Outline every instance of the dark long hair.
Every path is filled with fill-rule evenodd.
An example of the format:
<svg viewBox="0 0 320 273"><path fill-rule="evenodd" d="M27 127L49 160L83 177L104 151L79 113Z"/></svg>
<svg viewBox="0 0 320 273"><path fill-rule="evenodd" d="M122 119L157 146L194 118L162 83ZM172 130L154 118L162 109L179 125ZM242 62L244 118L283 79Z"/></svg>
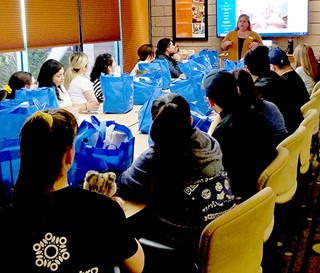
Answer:
<svg viewBox="0 0 320 273"><path fill-rule="evenodd" d="M163 38L159 40L157 44L156 56L163 55L165 55L167 49L169 45L172 40L168 38Z"/></svg>
<svg viewBox="0 0 320 273"><path fill-rule="evenodd" d="M114 61L113 56L109 53L103 53L105 54L101 54L96 58L95 63L90 74L90 79L93 83L96 79L99 79L102 72L106 74L108 73L108 66L110 66L112 65Z"/></svg>
<svg viewBox="0 0 320 273"><path fill-rule="evenodd" d="M62 64L56 60L52 59L49 59L42 64L38 77L39 87L54 87L58 100L62 100L59 93L58 88L60 88L60 86L56 86L53 82L53 76L61 70L61 68L64 68L63 64Z"/></svg>
<svg viewBox="0 0 320 273"><path fill-rule="evenodd" d="M15 97L15 91L25 87L25 85L31 85L32 81L32 74L29 72L21 71L17 71L12 74L8 82L8 84L12 90L12 92L5 97L8 99L14 99Z"/></svg>
<svg viewBox="0 0 320 273"><path fill-rule="evenodd" d="M155 153L154 158L156 162L156 171L155 169L156 176L161 181L161 185L165 187L166 183L170 183L175 180L174 185L170 185L170 187L178 186L180 183L184 183L186 179L190 178L190 174L194 169L196 165L193 160L191 145L191 136L193 132L191 121L190 107L187 101L181 96L175 93L167 93L154 100L151 110L153 120L150 131L151 138L154 142L154 147Z"/></svg>
<svg viewBox="0 0 320 273"><path fill-rule="evenodd" d="M73 114L66 110L62 109L55 109L51 110L45 110L42 112L37 112L28 119L22 127L20 135L20 167L17 182L14 188L13 204L25 208L37 208L37 210L45 209L49 203L51 194L55 182L61 173L63 157L68 147L72 149L75 136L77 133L77 122ZM48 120L50 117L52 124Z"/></svg>

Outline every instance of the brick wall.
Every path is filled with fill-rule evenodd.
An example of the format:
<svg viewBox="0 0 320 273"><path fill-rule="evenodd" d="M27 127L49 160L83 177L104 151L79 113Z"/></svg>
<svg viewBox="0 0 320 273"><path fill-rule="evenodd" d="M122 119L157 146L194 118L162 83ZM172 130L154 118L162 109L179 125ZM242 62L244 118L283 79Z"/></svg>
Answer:
<svg viewBox="0 0 320 273"><path fill-rule="evenodd" d="M151 0L151 7L152 43L156 46L159 39L166 37L172 38L173 34L172 19L172 0ZM187 49L193 49L197 52L204 48L215 49L220 50L220 38L216 38L216 33L215 29L216 25L216 0L208 0L208 41L179 41L178 43L180 48ZM294 47L299 43L305 42L311 45L316 55L320 54L320 0L309 0L309 36L305 37L293 37ZM282 49L286 50L287 46L288 37L278 37L273 39L273 43L279 45Z"/></svg>

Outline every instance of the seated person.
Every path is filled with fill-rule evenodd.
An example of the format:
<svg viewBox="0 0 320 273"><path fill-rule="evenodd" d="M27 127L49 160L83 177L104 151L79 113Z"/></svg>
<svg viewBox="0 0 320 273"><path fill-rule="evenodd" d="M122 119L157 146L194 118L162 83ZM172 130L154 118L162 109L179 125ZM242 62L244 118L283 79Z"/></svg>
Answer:
<svg viewBox="0 0 320 273"><path fill-rule="evenodd" d="M269 50L267 46L261 45L256 48L247 52L244 57L245 70L249 72L253 79L255 87L259 94L264 99L274 103L278 107L284 118L286 127L289 134L293 133L299 126L303 118L300 108L297 104L295 96L291 96L290 86L284 79L275 72L270 69Z"/></svg>
<svg viewBox="0 0 320 273"><path fill-rule="evenodd" d="M103 94L101 87L100 78L101 73L107 74L111 74L115 73L117 65L116 66L116 61L110 53L103 53L105 54L101 54L96 58L95 63L90 74L90 79L92 83L93 81L93 87L94 93L99 103L102 103L104 99Z"/></svg>
<svg viewBox="0 0 320 273"><path fill-rule="evenodd" d="M295 62L295 70L303 80L306 86L306 87L309 94L310 96L313 89L313 88L318 81L320 81L320 70L318 62L316 58L313 50L312 47L305 43L301 43L299 44L298 44L293 53L294 58Z"/></svg>
<svg viewBox="0 0 320 273"><path fill-rule="evenodd" d="M73 162L74 156L74 142L78 128L76 118L68 111L62 108L36 112L26 121L21 130L20 141L21 155L20 168L11 206L0 211L0 246L2 253L1 270L6 273L25 272L114 272L113 268L117 265L126 267L127 272L142 272L144 265L144 253L140 244L135 238L127 223L124 212L118 203L105 195L70 186L68 182L67 173ZM97 234L95 228L100 228L103 234Z"/></svg>
<svg viewBox="0 0 320 273"><path fill-rule="evenodd" d="M242 69L238 69L233 71L232 73L236 78L240 96L241 96L242 103L247 103L249 107L254 107L266 120L272 131L274 142L275 148L282 140L288 136L288 132L285 126L285 122L283 116L277 106L273 103L269 101L265 100L259 95L254 86L254 83L250 74L250 73Z"/></svg>
<svg viewBox="0 0 320 273"><path fill-rule="evenodd" d="M88 71L89 67L89 60L87 55L83 52L73 52L69 57L69 67L65 73L65 86L70 96L73 105L81 105L84 107L84 111L97 111L100 105L94 93L93 87L93 83L89 79L84 76L87 71Z"/></svg>
<svg viewBox="0 0 320 273"><path fill-rule="evenodd" d="M258 111L247 104L242 102L239 94L235 77L230 73L224 70L212 70L206 77L203 82L203 87L210 105L214 111L220 115L221 121L215 128L212 135L220 144L223 156L222 159L223 166L229 175L233 192L239 203L257 193L257 182L259 177L264 170L273 160L277 154L275 147L271 129L268 125L264 117L260 115Z"/></svg>
<svg viewBox="0 0 320 273"><path fill-rule="evenodd" d="M70 97L63 84L64 80L64 65L59 62L53 59L48 59L50 60L45 61L41 67L40 70L38 77L39 87L53 87L55 90L57 98L59 103L59 107L63 108L67 108L72 106L71 98ZM81 106L83 107L80 110L85 110L85 106Z"/></svg>
<svg viewBox="0 0 320 273"><path fill-rule="evenodd" d="M159 96L153 103L151 110L152 120L150 134L153 144L139 156L127 170L118 176L117 182L120 196L126 199L138 202L147 202L147 208L139 226L136 230L143 237L151 238L174 247L193 257L196 253L201 232L206 224L234 206L233 197L228 177L224 170L222 163L222 155L219 144L214 138L197 128L193 129L189 104L183 97L176 93L169 92Z"/></svg>
<svg viewBox="0 0 320 273"><path fill-rule="evenodd" d="M130 74L131 76L135 77L139 76L140 73L141 75L141 71L139 71L139 63L141 63L152 62L155 58L155 53L154 48L152 44L144 44L139 47L137 52L139 57L138 61L134 68L132 70Z"/></svg>
<svg viewBox="0 0 320 273"><path fill-rule="evenodd" d="M183 74L178 65L178 61L174 58L172 54L176 53L175 50L175 46L172 40L168 38L163 38L158 41L156 53L156 59L167 60L169 64L170 74L171 74L171 78L178 78L182 75L183 77Z"/></svg>
<svg viewBox="0 0 320 273"><path fill-rule="evenodd" d="M288 98L287 103L287 107L294 109L299 110L302 116L300 108L304 104L309 101L309 94L305 85L301 77L297 73L291 66L287 55L285 51L278 47L274 47L269 50L269 58L271 70L275 72L284 79L286 87L289 93L288 96L290 96L290 104ZM300 125L298 124L296 128Z"/></svg>
<svg viewBox="0 0 320 273"><path fill-rule="evenodd" d="M7 90L11 89L10 94L8 91L6 98L7 99L14 99L15 97L15 91L20 89L25 88L32 90L37 88L38 87L38 83L30 72L21 71L17 71L12 74L8 82L9 89Z"/></svg>

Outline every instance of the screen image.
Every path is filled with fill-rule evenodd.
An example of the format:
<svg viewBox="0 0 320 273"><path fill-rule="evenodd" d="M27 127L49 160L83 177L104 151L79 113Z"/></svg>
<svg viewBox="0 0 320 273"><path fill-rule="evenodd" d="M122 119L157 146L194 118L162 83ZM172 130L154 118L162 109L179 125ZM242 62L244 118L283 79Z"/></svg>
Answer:
<svg viewBox="0 0 320 273"><path fill-rule="evenodd" d="M261 1L253 0L216 0L216 27L217 37L224 37L230 31L234 30L236 26L238 18L241 14L247 14L250 18L252 30L260 34L261 37L284 36L304 36L308 35L308 0L300 0L296 1L290 0L259 0Z"/></svg>

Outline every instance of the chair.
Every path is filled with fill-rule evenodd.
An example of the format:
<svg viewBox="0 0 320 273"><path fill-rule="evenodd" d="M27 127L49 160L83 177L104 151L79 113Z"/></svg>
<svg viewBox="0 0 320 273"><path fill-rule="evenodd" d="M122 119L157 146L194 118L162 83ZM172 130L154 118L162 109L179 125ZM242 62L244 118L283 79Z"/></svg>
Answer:
<svg viewBox="0 0 320 273"><path fill-rule="evenodd" d="M263 255L264 233L269 224L272 220L274 212L275 202L275 194L269 186L262 190L240 204L231 209L208 224L203 231L199 243L199 264L200 272L205 273L255 273L262 272L261 264Z"/></svg>
<svg viewBox="0 0 320 273"><path fill-rule="evenodd" d="M299 157L301 152L301 148L304 142L305 136L306 138L307 130L304 126L300 126L295 132L288 136L277 145L278 154L283 154L286 152L281 151L281 147L285 148L289 151L289 156L287 161L282 168L282 171L277 173L273 174L272 179L267 179L266 173L272 169L270 169L262 173L258 180L258 188L261 189L265 187L270 185L274 191L276 195L276 203L281 204L288 202L294 195L297 189L298 164L300 166L300 161Z"/></svg>
<svg viewBox="0 0 320 273"><path fill-rule="evenodd" d="M310 164L310 152L312 145L313 136L318 133L319 129L319 114L318 110L314 109L309 109L305 115L303 120L300 125L305 127L307 132L303 145L301 146L300 161L301 166L300 167L300 173L305 174L309 170Z"/></svg>
<svg viewBox="0 0 320 273"><path fill-rule="evenodd" d="M311 95L315 93L316 91L320 89L320 81L316 82L316 83L313 88L311 92Z"/></svg>
<svg viewBox="0 0 320 273"><path fill-rule="evenodd" d="M302 104L301 111L303 115L304 116L305 116L308 110L311 109L317 109L319 112L320 108L320 101L317 96L313 96L309 98L311 99L303 105Z"/></svg>

